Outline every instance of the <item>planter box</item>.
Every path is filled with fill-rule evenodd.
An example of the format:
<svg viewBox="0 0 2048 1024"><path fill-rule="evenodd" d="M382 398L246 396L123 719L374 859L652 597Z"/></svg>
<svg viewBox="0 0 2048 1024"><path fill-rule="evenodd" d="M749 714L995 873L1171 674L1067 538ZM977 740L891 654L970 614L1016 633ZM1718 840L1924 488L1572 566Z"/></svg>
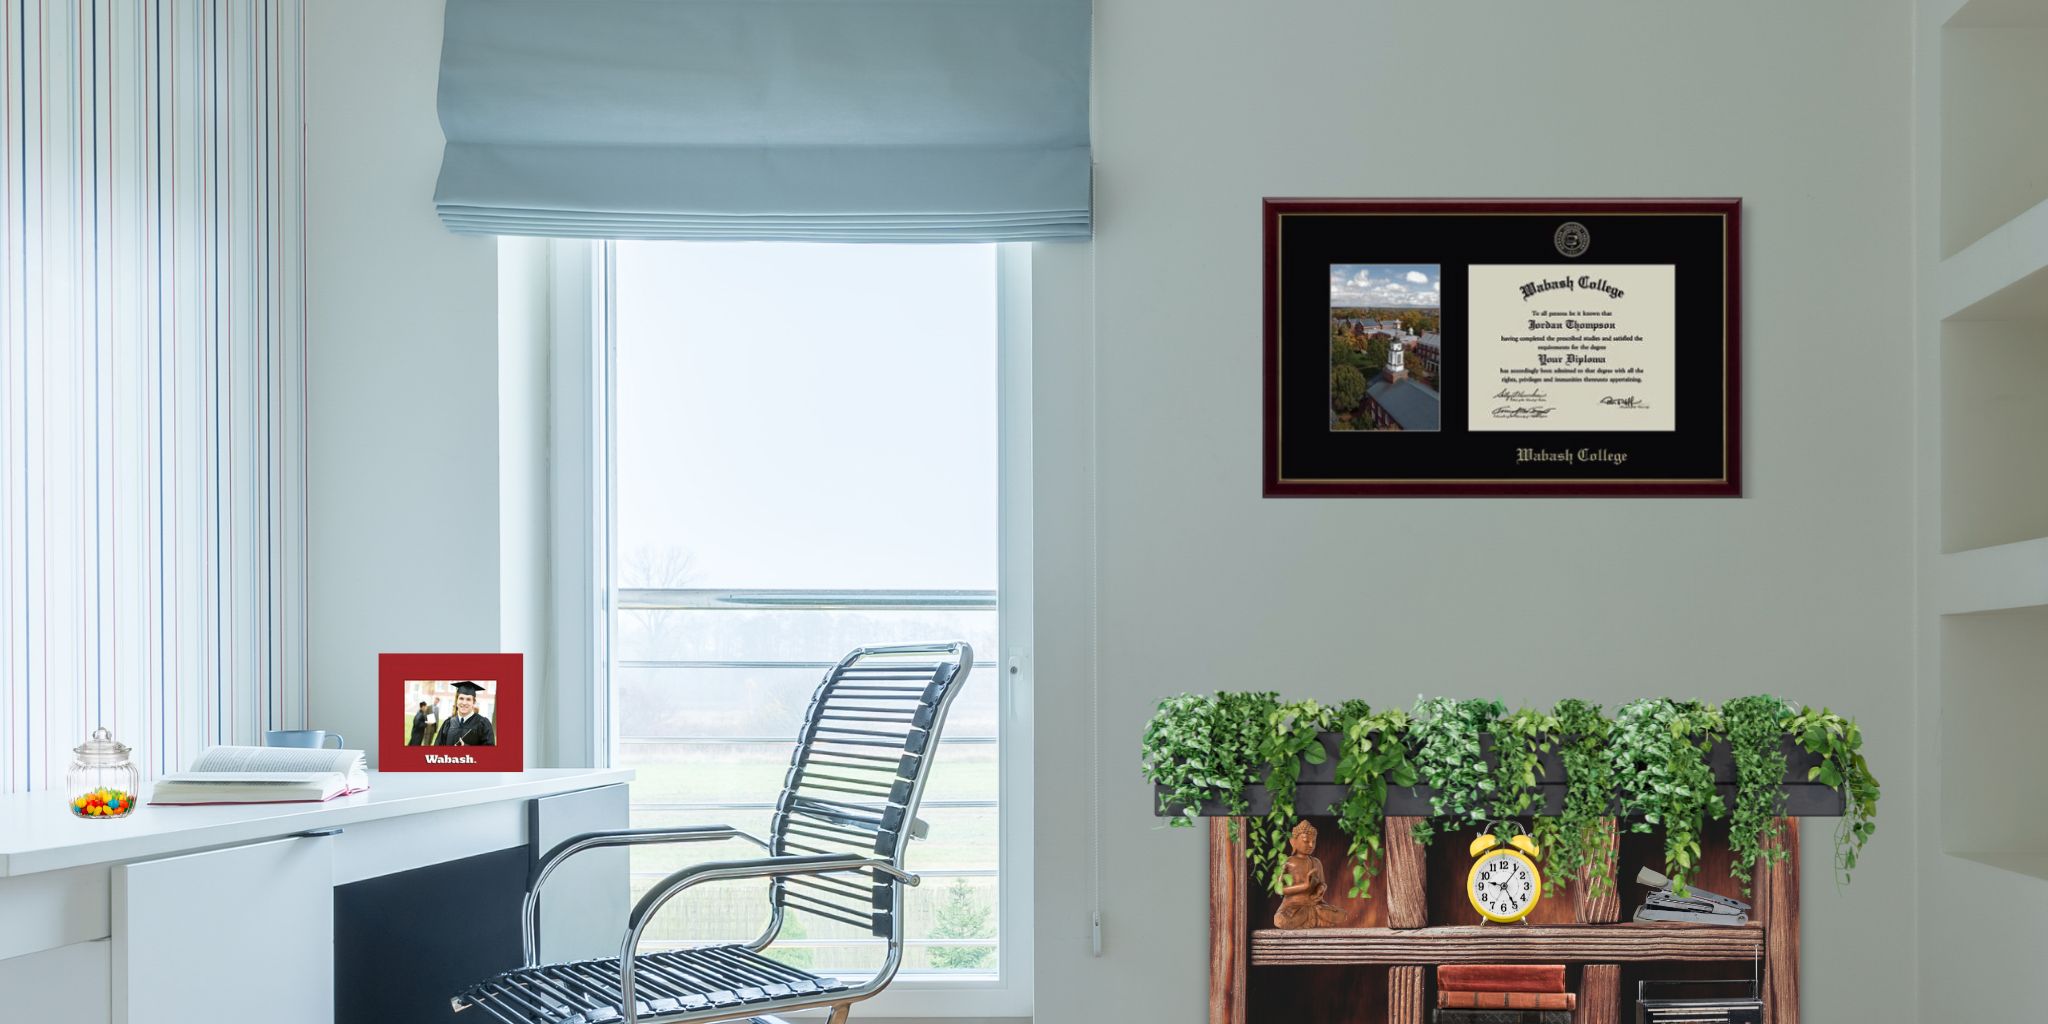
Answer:
<svg viewBox="0 0 2048 1024"><path fill-rule="evenodd" d="M1840 790L1807 780L1808 770L1819 763L1819 757L1803 750L1789 734L1780 741L1788 764L1782 788L1786 800L1780 815L1795 817L1839 817L1844 813L1847 798ZM1294 805L1302 815L1324 815L1348 793L1348 788L1333 781L1341 734L1327 731L1319 736L1328 756L1322 764L1304 764ZM1564 804L1566 785L1561 759L1553 752L1539 755L1540 814L1560 815ZM1389 816L1430 816L1432 787L1420 785L1413 787L1389 787L1385 812ZM1708 762L1726 805L1732 812L1736 797L1734 760L1727 742L1717 742L1708 753ZM1248 815L1259 816L1270 810L1271 798L1264 784L1247 787ZM1155 816L1171 816L1177 809L1159 807L1167 791L1155 785ZM1230 812L1210 802L1199 811L1202 816L1225 816ZM1490 737L1481 738L1489 764L1493 762Z"/></svg>

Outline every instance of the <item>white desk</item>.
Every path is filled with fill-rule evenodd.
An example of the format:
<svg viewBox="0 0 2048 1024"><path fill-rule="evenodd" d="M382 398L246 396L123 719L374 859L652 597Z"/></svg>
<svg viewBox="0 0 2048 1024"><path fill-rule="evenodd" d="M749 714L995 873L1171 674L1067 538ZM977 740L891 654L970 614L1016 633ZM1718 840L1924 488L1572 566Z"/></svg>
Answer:
<svg viewBox="0 0 2048 1024"><path fill-rule="evenodd" d="M373 773L369 791L323 803L187 807L145 805L124 819L80 819L70 814L62 793L40 792L0 796L0 1007L40 1024L162 1022L189 1019L166 985L198 994L191 1019L329 1022L334 1019L334 973L353 950L333 946L338 893L387 891L408 872L494 854L498 887L476 896L516 915L517 894L502 891L521 857L576 830L624 825L623 787L633 773L622 769L542 769L518 773ZM431 958L431 937L421 937L415 955ZM463 939L459 925L435 930Z"/></svg>

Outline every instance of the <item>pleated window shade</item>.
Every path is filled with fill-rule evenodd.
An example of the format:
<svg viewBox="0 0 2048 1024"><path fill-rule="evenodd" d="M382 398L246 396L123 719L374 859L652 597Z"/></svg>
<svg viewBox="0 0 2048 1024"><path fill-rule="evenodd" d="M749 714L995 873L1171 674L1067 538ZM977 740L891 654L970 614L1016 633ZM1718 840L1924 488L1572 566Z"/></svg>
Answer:
<svg viewBox="0 0 2048 1024"><path fill-rule="evenodd" d="M438 110L447 141L435 199L443 222L456 233L648 239L951 242L1077 238L1090 234L1091 167L1088 128L1091 0L447 0Z"/></svg>

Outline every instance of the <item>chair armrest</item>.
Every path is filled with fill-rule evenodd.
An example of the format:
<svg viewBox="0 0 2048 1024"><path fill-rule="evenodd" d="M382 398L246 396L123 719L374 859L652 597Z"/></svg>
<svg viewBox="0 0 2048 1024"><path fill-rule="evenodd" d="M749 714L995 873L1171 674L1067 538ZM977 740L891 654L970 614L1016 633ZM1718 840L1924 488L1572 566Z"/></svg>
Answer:
<svg viewBox="0 0 2048 1024"><path fill-rule="evenodd" d="M902 885L917 886L921 881L920 876L901 870L890 859L869 857L854 853L820 855L782 856L704 863L673 872L650 889L634 907L620 957L622 1008L626 1024L635 1024L637 1017L634 989L634 960L643 932L661 906L686 889L703 882L751 878L809 875L871 869ZM892 954L900 943L900 934L890 937Z"/></svg>
<svg viewBox="0 0 2048 1024"><path fill-rule="evenodd" d="M524 964L529 967L538 965L538 932L537 911L540 888L559 864L573 855L593 849L632 845L711 841L735 838L744 839L766 850L767 844L755 836L725 825L703 825L666 828L651 828L604 830L577 834L560 842L540 858L536 865L522 904L522 933Z"/></svg>

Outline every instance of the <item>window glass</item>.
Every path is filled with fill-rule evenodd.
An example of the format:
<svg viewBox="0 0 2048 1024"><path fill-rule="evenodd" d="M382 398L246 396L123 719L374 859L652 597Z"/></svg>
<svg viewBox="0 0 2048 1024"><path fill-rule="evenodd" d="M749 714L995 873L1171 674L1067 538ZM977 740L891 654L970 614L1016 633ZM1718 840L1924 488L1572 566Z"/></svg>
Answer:
<svg viewBox="0 0 2048 1024"><path fill-rule="evenodd" d="M912 844L908 866L927 880L907 895L905 973L989 974L996 971L1000 843L998 615L996 284L994 246L858 246L618 242L615 259L617 600L615 634L618 764L635 769L633 825L725 823L765 837L806 705L825 668L857 646L967 639L980 660L953 707L920 812L931 838ZM765 882L709 885L670 905L647 931L647 947L753 939L768 920ZM859 972L880 962L881 942L862 930L792 915L770 952L809 970ZM758 852L732 843L634 849L634 897L679 867Z"/></svg>

